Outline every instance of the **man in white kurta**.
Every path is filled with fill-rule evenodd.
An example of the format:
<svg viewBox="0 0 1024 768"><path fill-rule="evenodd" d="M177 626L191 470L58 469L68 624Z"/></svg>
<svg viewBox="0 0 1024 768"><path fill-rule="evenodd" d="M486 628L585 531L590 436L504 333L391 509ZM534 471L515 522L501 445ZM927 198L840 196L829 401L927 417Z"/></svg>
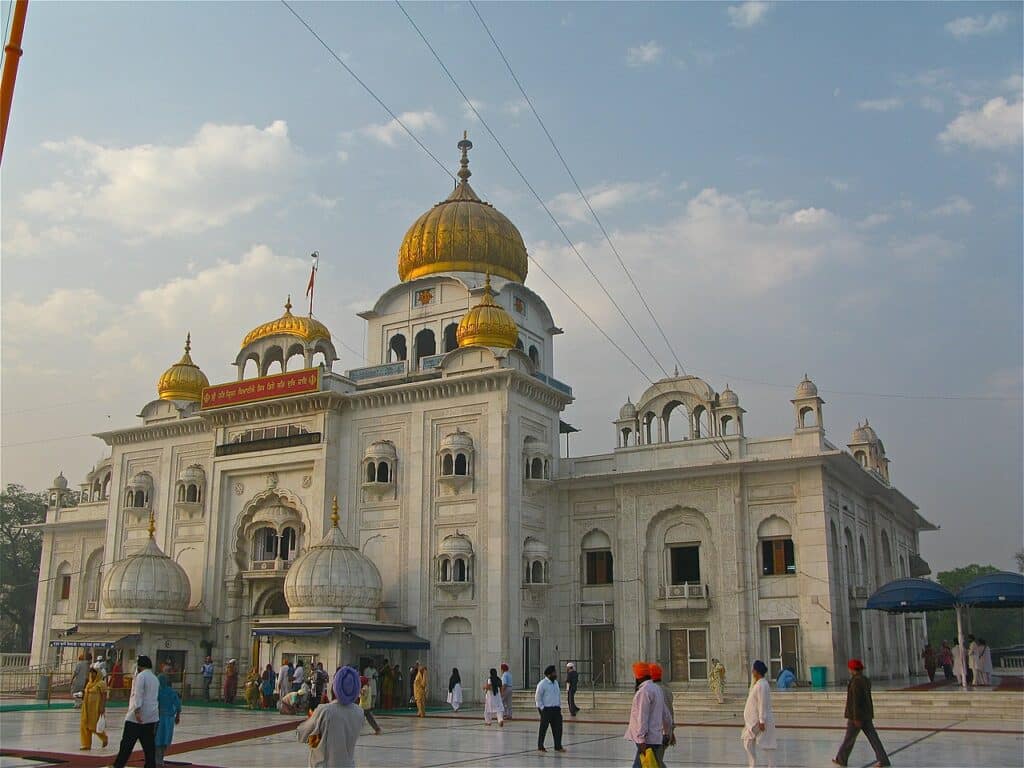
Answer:
<svg viewBox="0 0 1024 768"><path fill-rule="evenodd" d="M763 661L758 660L753 663L752 671L753 683L750 688L744 709L744 726L741 737L744 748L747 752L749 768L756 766L758 751L762 751L766 757L769 768L774 768L775 762L776 739L774 717L771 704L770 686L765 678L767 668Z"/></svg>
<svg viewBox="0 0 1024 768"><path fill-rule="evenodd" d="M336 699L329 704L317 707L315 713L299 725L296 732L299 741L309 744L308 768L352 768L355 764L355 748L364 720L363 710L355 702L360 690L359 672L351 667L343 667L335 675L332 686ZM309 738L314 737L313 743Z"/></svg>

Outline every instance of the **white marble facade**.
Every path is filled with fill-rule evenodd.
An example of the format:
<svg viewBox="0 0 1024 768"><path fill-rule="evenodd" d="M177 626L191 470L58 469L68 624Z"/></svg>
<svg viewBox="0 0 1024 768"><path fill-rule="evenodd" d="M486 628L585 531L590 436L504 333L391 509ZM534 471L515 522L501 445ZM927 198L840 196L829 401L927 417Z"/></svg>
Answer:
<svg viewBox="0 0 1024 768"><path fill-rule="evenodd" d="M701 680L711 657L721 658L734 681L753 657L794 665L803 680L819 665L833 678L850 654L863 656L875 676L902 675L914 668L924 629L918 621L862 612L867 593L892 577L921 573L917 532L933 528L890 482L884 448L871 427L859 425L846 451L825 439L823 402L805 377L792 397L794 431L765 439L745 436L738 395L685 375L660 381L610 415L608 454L560 457L560 414L572 401L571 389L553 378L556 325L544 301L519 281L494 278L495 301L515 321L522 349L456 344L455 327L484 294L486 263L476 271L442 269L398 283L365 314L371 367L334 373L335 351L315 320L284 315L249 334L228 381L270 374L296 357L289 369L321 365L320 391L208 410L169 385L141 410L139 424L99 434L111 452L82 482L82 503L65 506L66 480L56 480L46 521L32 655L35 664L58 658L51 641L83 636L124 637L125 657L177 649L196 670L210 642L215 658L278 663L282 653L316 655L329 667L368 655L428 663L438 699L453 665L471 682L505 659L520 685L533 684L546 664L576 660L584 675L624 684L635 658L659 659L673 680ZM163 595L162 612L111 580L118 562L148 546L150 518L158 554L145 567L179 567L187 576L185 595ZM336 589L315 588L321 570L343 588L353 556L342 541L370 561L380 579L370 603L348 613ZM287 604L284 578L311 546L334 546L301 581L307 585L301 609ZM375 629L425 638L430 649L370 651L357 632ZM330 536L333 497L338 496L340 538ZM187 354L177 371L202 377ZM309 595L332 594L319 614ZM289 637L289 627L324 631ZM275 631L254 642L253 628Z"/></svg>

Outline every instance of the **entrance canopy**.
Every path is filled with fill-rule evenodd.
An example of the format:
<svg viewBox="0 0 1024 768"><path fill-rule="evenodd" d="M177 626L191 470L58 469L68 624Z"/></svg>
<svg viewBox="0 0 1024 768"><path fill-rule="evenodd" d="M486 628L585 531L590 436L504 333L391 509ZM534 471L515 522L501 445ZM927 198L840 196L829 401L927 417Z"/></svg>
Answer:
<svg viewBox="0 0 1024 768"><path fill-rule="evenodd" d="M957 598L947 589L938 583L920 578L904 578L884 584L869 598L866 605L868 609L882 610L891 613L910 613L937 610L945 610L954 608Z"/></svg>
<svg viewBox="0 0 1024 768"><path fill-rule="evenodd" d="M350 634L364 641L369 649L385 649L426 650L430 648L429 641L416 635L408 629L391 630L362 628L349 628Z"/></svg>
<svg viewBox="0 0 1024 768"><path fill-rule="evenodd" d="M973 580L960 590L957 596L957 601L962 604L974 607L999 608L1012 608L1024 606L1024 575L1010 572L1000 572L981 576Z"/></svg>
<svg viewBox="0 0 1024 768"><path fill-rule="evenodd" d="M141 639L139 634L132 634L114 638L108 634L90 634L85 633L73 635L63 639L51 641L49 645L53 647L69 647L102 648L110 649L120 645L137 642Z"/></svg>
<svg viewBox="0 0 1024 768"><path fill-rule="evenodd" d="M328 635L334 631L334 627L329 626L325 627L262 627L252 629L251 635L254 637L269 637L273 636L296 637L321 636Z"/></svg>

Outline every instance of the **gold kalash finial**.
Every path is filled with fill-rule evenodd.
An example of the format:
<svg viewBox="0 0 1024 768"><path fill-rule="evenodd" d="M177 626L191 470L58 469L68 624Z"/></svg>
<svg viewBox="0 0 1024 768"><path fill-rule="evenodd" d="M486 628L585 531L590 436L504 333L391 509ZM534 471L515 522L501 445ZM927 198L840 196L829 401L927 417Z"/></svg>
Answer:
<svg viewBox="0 0 1024 768"><path fill-rule="evenodd" d="M155 530L155 516L152 510L150 512L148 530L150 540L154 538Z"/></svg>
<svg viewBox="0 0 1024 768"><path fill-rule="evenodd" d="M469 168L468 152L473 146L472 142L468 140L468 132L464 131L463 140L456 145L462 152L460 163L460 169L457 174L463 183L467 182L469 178L472 174Z"/></svg>
<svg viewBox="0 0 1024 768"><path fill-rule="evenodd" d="M336 494L333 498L332 507L332 513L331 518L333 528L338 528L339 519L339 508L337 496Z"/></svg>

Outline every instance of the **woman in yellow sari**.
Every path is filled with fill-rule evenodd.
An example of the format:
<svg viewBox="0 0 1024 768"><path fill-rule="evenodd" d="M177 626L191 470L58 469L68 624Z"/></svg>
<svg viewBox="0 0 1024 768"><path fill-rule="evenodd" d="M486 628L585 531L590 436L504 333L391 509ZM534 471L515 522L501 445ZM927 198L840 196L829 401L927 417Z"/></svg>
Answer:
<svg viewBox="0 0 1024 768"><path fill-rule="evenodd" d="M427 695L428 683L428 675L426 665L421 665L414 682L414 697L416 704L418 717L425 717L425 707Z"/></svg>
<svg viewBox="0 0 1024 768"><path fill-rule="evenodd" d="M249 709L257 709L259 705L260 689L260 682L259 675L255 667L251 667L245 682L245 699Z"/></svg>
<svg viewBox="0 0 1024 768"><path fill-rule="evenodd" d="M108 739L106 733L97 730L98 719L105 713L107 694L107 687L98 669L90 669L88 675L82 701L80 721L81 750L91 750L93 733L100 737L102 747L107 747Z"/></svg>

